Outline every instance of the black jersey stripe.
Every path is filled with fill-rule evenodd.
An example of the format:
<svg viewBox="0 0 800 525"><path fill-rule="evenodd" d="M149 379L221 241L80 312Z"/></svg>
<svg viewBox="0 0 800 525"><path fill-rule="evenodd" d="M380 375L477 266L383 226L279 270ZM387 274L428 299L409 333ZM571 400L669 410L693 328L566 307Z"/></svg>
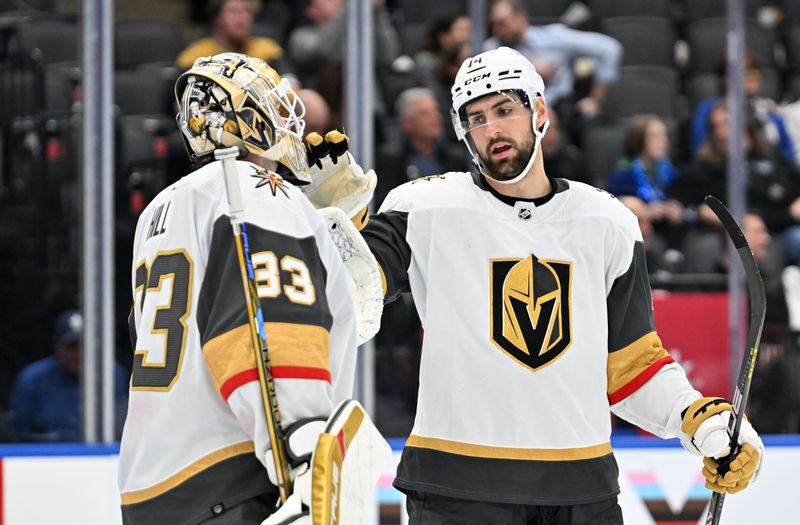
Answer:
<svg viewBox="0 0 800 525"><path fill-rule="evenodd" d="M277 489L269 483L263 466L251 451L225 459L187 478L172 488L150 498L121 506L124 525L148 525L160 523L175 525L193 525L216 516L215 509L228 509L244 501L259 495L274 495L277 500Z"/></svg>
<svg viewBox="0 0 800 525"><path fill-rule="evenodd" d="M198 301L197 321L203 345L220 335L248 323L246 306L232 230L227 216L221 216L214 224L208 262ZM327 272L321 260L314 237L297 238L248 224L247 228L251 254L267 251L273 252L279 261L288 256L304 262L316 291L312 305L295 302L283 291L273 298L262 298L261 302L266 322L303 324L319 326L329 331L333 320L326 293ZM279 270L281 290L293 285L293 273Z"/></svg>
<svg viewBox="0 0 800 525"><path fill-rule="evenodd" d="M371 251L377 259L385 279L385 302L390 302L396 299L401 293L410 291L408 276L408 271L411 261L411 249L406 239L408 218L408 212L396 211L389 211L374 215L361 232Z"/></svg>
<svg viewBox="0 0 800 525"><path fill-rule="evenodd" d="M628 270L616 279L607 298L608 332L608 352L613 352L624 349L650 332L654 332L654 322L652 298L647 269L643 242L637 241L634 246L632 259Z"/></svg>
<svg viewBox="0 0 800 525"><path fill-rule="evenodd" d="M537 505L574 505L599 501L618 494L618 466L612 453L596 458L568 461L548 461L481 458L449 453L431 449L405 446L393 486L404 492L411 491L427 492L456 498L503 503Z"/></svg>

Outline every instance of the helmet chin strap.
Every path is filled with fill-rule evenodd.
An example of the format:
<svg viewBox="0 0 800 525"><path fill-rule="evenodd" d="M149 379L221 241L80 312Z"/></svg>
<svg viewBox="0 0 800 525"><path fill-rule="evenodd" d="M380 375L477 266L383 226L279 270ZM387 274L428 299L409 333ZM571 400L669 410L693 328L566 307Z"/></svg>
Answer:
<svg viewBox="0 0 800 525"><path fill-rule="evenodd" d="M543 136L546 132L549 126L549 119L545 121L540 131L536 126L537 113L534 113L532 117L532 125L535 138L533 150L531 154L528 162L518 175L511 179L503 180L493 177L486 172L482 162L480 165L480 170L485 176L500 184L514 184L519 182L526 177L531 169L539 149L540 142Z"/></svg>

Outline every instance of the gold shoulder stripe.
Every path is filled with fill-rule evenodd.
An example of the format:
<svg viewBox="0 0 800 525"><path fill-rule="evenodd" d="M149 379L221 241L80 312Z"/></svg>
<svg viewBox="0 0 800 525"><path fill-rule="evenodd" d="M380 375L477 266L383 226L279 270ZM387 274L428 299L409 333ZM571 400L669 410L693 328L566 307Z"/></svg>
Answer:
<svg viewBox="0 0 800 525"><path fill-rule="evenodd" d="M123 505L129 505L143 502L159 496L176 487L188 479L221 462L232 457L255 452L253 441L247 441L225 447L209 454L192 463L163 481L145 489L123 493L120 498Z"/></svg>
<svg viewBox="0 0 800 525"><path fill-rule="evenodd" d="M498 447L465 443L436 438L433 438L411 435L406 443L407 446L430 449L453 454L480 458L518 460L547 461L565 461L591 459L604 456L613 453L610 443L578 448L547 449L541 448L520 448Z"/></svg>
<svg viewBox="0 0 800 525"><path fill-rule="evenodd" d="M646 334L629 345L617 351L612 352L608 355L607 372L608 381L607 390L609 394L616 392L653 364L663 358L669 356L668 352L663 348L662 343L655 331Z"/></svg>
<svg viewBox="0 0 800 525"><path fill-rule="evenodd" d="M305 367L330 371L329 352L329 333L325 328L314 325L287 323L266 323L267 343L271 367L286 366ZM255 368L256 364L249 331L249 325L242 325L211 339L202 347L208 367L217 391L231 378L242 372Z"/></svg>

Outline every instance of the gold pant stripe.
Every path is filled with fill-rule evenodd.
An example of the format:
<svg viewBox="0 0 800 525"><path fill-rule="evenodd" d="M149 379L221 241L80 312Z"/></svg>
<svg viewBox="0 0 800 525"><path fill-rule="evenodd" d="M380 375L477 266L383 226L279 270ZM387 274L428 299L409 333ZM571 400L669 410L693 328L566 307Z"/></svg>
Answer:
<svg viewBox="0 0 800 525"><path fill-rule="evenodd" d="M188 479L213 466L231 457L254 452L254 445L252 441L247 441L225 447L209 454L194 462L168 478L148 488L121 494L121 504L126 505L139 503L157 497L174 488Z"/></svg>
<svg viewBox="0 0 800 525"><path fill-rule="evenodd" d="M278 367L282 366L305 367L330 371L329 354L329 331L320 326L290 323L266 322L267 346L269 350L270 365ZM248 325L242 325L211 339L202 347L208 367L217 391L231 378L244 371L252 369L257 366Z"/></svg>
<svg viewBox="0 0 800 525"><path fill-rule="evenodd" d="M406 442L407 446L430 449L448 453L480 458L543 461L564 461L590 459L605 456L612 452L610 443L578 448L552 449L522 448L498 447L465 443L436 438L423 437L412 434Z"/></svg>
<svg viewBox="0 0 800 525"><path fill-rule="evenodd" d="M617 391L639 375L643 371L657 361L669 355L667 351L663 348L662 343L656 332L650 332L620 350L611 352L608 357L607 370L608 383L607 392L612 393Z"/></svg>

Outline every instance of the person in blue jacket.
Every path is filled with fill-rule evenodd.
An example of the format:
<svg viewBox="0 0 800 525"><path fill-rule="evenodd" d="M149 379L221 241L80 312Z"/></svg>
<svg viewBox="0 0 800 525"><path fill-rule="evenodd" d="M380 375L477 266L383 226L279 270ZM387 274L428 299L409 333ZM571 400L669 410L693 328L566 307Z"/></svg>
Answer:
<svg viewBox="0 0 800 525"><path fill-rule="evenodd" d="M606 182L606 189L611 193L620 197L631 197L639 200L645 205L640 207L647 212L647 219L670 246L674 247L678 245L684 232L686 212L682 202L670 197L670 189L679 178L679 172L669 159L670 144L667 128L662 119L655 115L638 115L631 119L625 138L623 148L624 156L618 163Z"/></svg>
<svg viewBox="0 0 800 525"><path fill-rule="evenodd" d="M54 325L54 353L25 367L16 377L10 397L8 419L9 430L13 438L19 441L54 442L81 441L80 353L83 319L79 310L67 310L58 316ZM115 362L115 396L117 421L124 421L127 399L128 375L120 365Z"/></svg>
<svg viewBox="0 0 800 525"><path fill-rule="evenodd" d="M762 138L772 147L776 149L790 163L797 163L797 153L776 102L766 97L760 95L763 79L760 61L755 53L748 50L745 57L745 66L744 87L747 103L748 119L757 124L757 129ZM699 103L692 119L691 132L690 151L693 156L705 142L709 134L707 123L711 112L724 97L727 87L727 57L722 55L716 67L716 71L721 95L706 98Z"/></svg>

